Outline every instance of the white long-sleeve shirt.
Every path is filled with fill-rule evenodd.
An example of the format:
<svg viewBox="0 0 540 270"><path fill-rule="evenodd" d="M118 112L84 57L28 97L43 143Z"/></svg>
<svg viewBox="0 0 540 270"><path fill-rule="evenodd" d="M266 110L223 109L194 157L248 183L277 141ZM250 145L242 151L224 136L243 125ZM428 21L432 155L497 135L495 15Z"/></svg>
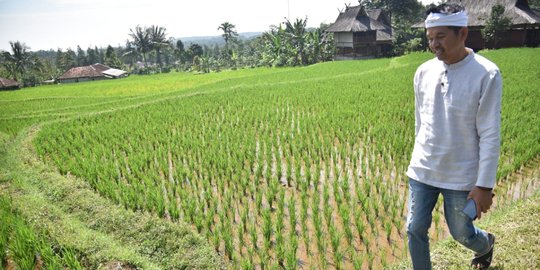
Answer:
<svg viewBox="0 0 540 270"><path fill-rule="evenodd" d="M469 53L464 59L457 63L449 65L435 58L424 63L417 69L414 79L415 105L415 142L411 160L407 172L407 176L416 180L436 187L455 190L470 190L475 186L494 188L500 148L500 128L502 81L499 69L495 64L468 49Z"/></svg>

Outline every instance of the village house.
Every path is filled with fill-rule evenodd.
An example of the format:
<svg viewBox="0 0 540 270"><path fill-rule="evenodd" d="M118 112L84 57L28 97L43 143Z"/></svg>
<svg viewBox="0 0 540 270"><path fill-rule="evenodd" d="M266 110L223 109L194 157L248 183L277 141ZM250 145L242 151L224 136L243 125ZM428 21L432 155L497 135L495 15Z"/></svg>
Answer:
<svg viewBox="0 0 540 270"><path fill-rule="evenodd" d="M119 69L115 69L99 63L87 66L75 67L70 69L56 79L56 82L61 83L79 82L88 81L100 80L113 78L122 78L127 76L127 72Z"/></svg>
<svg viewBox="0 0 540 270"><path fill-rule="evenodd" d="M452 0L448 2L458 3L465 7L468 14L468 23L469 33L466 42L466 46L475 50L475 51L486 48L523 47L536 47L540 46L540 11L531 9L527 0ZM496 44L485 42L482 36L481 31L485 26L491 14L492 8L496 5L501 5L506 8L503 16L509 18L511 22L510 30L501 35L501 39ZM412 26L414 28L424 28L424 22L420 22Z"/></svg>
<svg viewBox="0 0 540 270"><path fill-rule="evenodd" d="M18 82L17 81L3 78L0 77L0 90L14 90L19 89L21 88L21 84Z"/></svg>
<svg viewBox="0 0 540 270"><path fill-rule="evenodd" d="M369 10L360 5L358 6L348 6L341 12L335 22L328 27L326 33L333 33L336 49L335 60L371 58L388 55L391 51L392 47L392 31L390 19L382 9L375 9Z"/></svg>

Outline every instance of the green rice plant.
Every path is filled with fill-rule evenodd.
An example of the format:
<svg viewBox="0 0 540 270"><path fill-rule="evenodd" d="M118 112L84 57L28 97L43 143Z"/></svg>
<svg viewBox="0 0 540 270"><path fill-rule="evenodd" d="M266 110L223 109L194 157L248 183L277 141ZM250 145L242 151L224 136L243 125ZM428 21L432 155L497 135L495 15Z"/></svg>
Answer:
<svg viewBox="0 0 540 270"><path fill-rule="evenodd" d="M259 265L261 269L261 270L266 269L270 269L270 255L269 250L270 252L269 245L268 248L265 244L265 247L260 249L258 249Z"/></svg>
<svg viewBox="0 0 540 270"><path fill-rule="evenodd" d="M250 258L241 258L241 264L240 262L241 269L246 270L250 270L255 269L255 266Z"/></svg>
<svg viewBox="0 0 540 270"><path fill-rule="evenodd" d="M375 258L375 254L369 250L368 249L367 256L368 269L373 269L374 265Z"/></svg>
<svg viewBox="0 0 540 270"><path fill-rule="evenodd" d="M388 263L387 254L386 250L382 249L384 250L381 250L379 257L380 259L381 265L383 269L387 269Z"/></svg>
<svg viewBox="0 0 540 270"><path fill-rule="evenodd" d="M266 249L269 249L271 245L271 239L273 227L272 220L271 212L270 208L267 208L263 209L263 223L262 232L264 241L264 245Z"/></svg>
<svg viewBox="0 0 540 270"><path fill-rule="evenodd" d="M332 206L328 203L325 203L323 208L323 212L325 220L325 221L327 225L328 226L333 223L333 218L334 218L333 214L333 210Z"/></svg>
<svg viewBox="0 0 540 270"><path fill-rule="evenodd" d="M354 270L361 270L363 269L364 259L364 254L355 252L351 257L352 257L352 265Z"/></svg>
<svg viewBox="0 0 540 270"><path fill-rule="evenodd" d="M275 237L275 243L276 259L280 267L284 267L286 254L286 250L283 234L280 232L276 232Z"/></svg>
<svg viewBox="0 0 540 270"><path fill-rule="evenodd" d="M221 238L221 228L217 225L216 224L212 233L212 242L214 249L218 254L220 250Z"/></svg>
<svg viewBox="0 0 540 270"><path fill-rule="evenodd" d="M62 252L62 256L66 266L68 269L80 270L84 269L77 258L76 253L69 249L63 249Z"/></svg>
<svg viewBox="0 0 540 270"><path fill-rule="evenodd" d="M62 257L55 253L53 249L49 243L42 238L38 244L40 252L40 256L43 261L44 265L49 269L61 269L64 267ZM80 265L79 261L75 260L70 263L76 266L72 269L83 269ZM63 258L70 257L65 255L64 255ZM63 254L65 254L67 250L64 250ZM71 264L67 264L68 266ZM66 259L63 260L66 261Z"/></svg>
<svg viewBox="0 0 540 270"><path fill-rule="evenodd" d="M10 242L8 249L13 259L14 263L22 269L33 269L35 262L36 251L35 247L36 241L36 237L32 231L20 220L15 220L14 225L13 238Z"/></svg>
<svg viewBox="0 0 540 270"><path fill-rule="evenodd" d="M241 256L242 251L245 246L245 242L244 235L246 229L245 229L243 224L239 224L239 225L237 228L238 247L238 249Z"/></svg>
<svg viewBox="0 0 540 270"><path fill-rule="evenodd" d="M296 212L296 203L295 196L290 196L288 202L288 206L289 222L289 226L290 230L296 234L297 215Z"/></svg>
<svg viewBox="0 0 540 270"><path fill-rule="evenodd" d="M329 231L328 231L330 239L331 246L333 252L334 262L336 269L341 269L342 264L343 260L343 254L341 250L340 251L340 246L342 237L342 233L339 232L333 223L331 223L329 227Z"/></svg>
<svg viewBox="0 0 540 270"><path fill-rule="evenodd" d="M286 253L286 260L285 269L297 269L298 264L297 262L297 258L298 242L298 238L295 233L291 233L290 235L289 244Z"/></svg>
<svg viewBox="0 0 540 270"><path fill-rule="evenodd" d="M365 234L365 225L363 220L360 214L359 213L353 216L355 220L354 223L359 239L362 240L367 236L363 235Z"/></svg>
<svg viewBox="0 0 540 270"><path fill-rule="evenodd" d="M339 214L341 218L345 235L346 238L349 245L353 245L352 244L354 240L354 236L351 227L352 226L350 220L350 212L349 205L347 204L342 204L339 208Z"/></svg>
<svg viewBox="0 0 540 270"><path fill-rule="evenodd" d="M389 244L390 243L391 243L392 224L392 221L390 219L386 218L383 223L384 225L384 229L386 234L386 238Z"/></svg>
<svg viewBox="0 0 540 270"><path fill-rule="evenodd" d="M253 224L249 226L249 233L251 242L254 249L258 249L258 238L259 234L257 230L257 227L255 222L253 222Z"/></svg>
<svg viewBox="0 0 540 270"><path fill-rule="evenodd" d="M234 250L233 237L232 232L230 226L226 226L222 232L222 237L224 242L225 254L229 260L234 261L235 259L234 254Z"/></svg>

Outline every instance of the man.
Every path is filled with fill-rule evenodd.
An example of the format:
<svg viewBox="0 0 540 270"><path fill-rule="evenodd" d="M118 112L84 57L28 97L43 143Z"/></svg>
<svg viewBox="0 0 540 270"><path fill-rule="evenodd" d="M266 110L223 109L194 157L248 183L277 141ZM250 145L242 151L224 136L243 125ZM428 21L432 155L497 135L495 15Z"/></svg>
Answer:
<svg viewBox="0 0 540 270"><path fill-rule="evenodd" d="M407 220L408 243L414 269L431 269L428 232L432 219L432 212L440 193L443 197L445 218L453 238L475 253L471 265L476 268L487 269L491 263L495 239L493 235L474 226L473 221L475 214L479 219L482 213L486 213L492 204L492 192L495 182L500 145L500 118L502 87L502 81L498 67L487 59L474 53L471 49L465 47L465 41L468 35L467 14L461 5L447 3L428 10L425 25L430 48L435 54L435 58L424 63L417 69L414 79L415 105L415 144L407 174L409 178L409 210ZM476 209L472 217L467 216L463 211L469 199L475 200Z"/></svg>

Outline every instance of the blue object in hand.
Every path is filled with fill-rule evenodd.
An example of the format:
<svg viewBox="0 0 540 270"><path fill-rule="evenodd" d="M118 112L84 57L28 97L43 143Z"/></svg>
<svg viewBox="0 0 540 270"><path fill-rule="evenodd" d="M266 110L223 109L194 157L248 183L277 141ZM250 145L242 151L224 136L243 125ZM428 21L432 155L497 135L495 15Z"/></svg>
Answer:
<svg viewBox="0 0 540 270"><path fill-rule="evenodd" d="M475 220L477 217L477 209L475 201L473 199L469 199L467 202L466 206L464 207L463 211L467 216L473 220Z"/></svg>

